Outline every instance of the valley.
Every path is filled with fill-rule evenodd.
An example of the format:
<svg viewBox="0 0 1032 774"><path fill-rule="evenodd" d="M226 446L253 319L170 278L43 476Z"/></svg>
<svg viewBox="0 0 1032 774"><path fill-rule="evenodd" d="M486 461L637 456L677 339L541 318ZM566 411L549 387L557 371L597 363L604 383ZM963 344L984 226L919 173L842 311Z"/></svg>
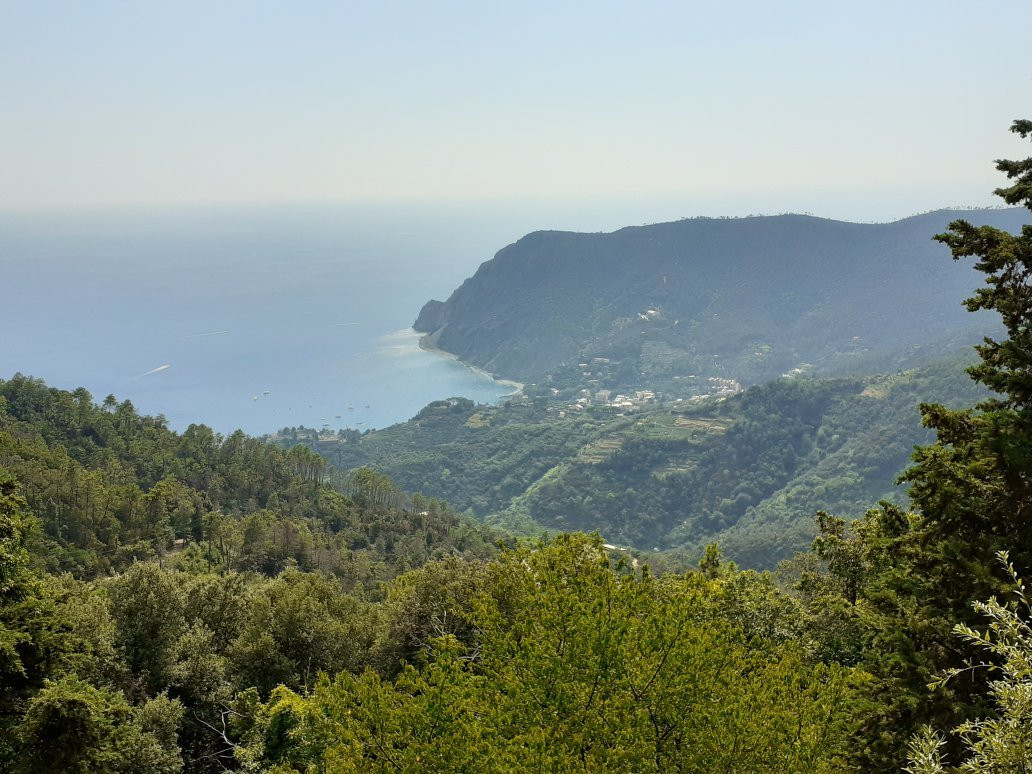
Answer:
<svg viewBox="0 0 1032 774"><path fill-rule="evenodd" d="M496 407L456 398L432 403L411 420L376 432L327 434L303 427L284 431L270 439L284 446L305 443L342 471L368 466L384 473L408 490L439 498L487 523L526 535L569 530L597 531L608 541L693 564L708 542L719 542L726 555L746 567L769 567L807 547L815 532L813 516L819 509L858 517L877 500L905 502L904 490L894 480L906 468L912 448L931 439L921 425L917 404L925 401L961 406L984 395L964 372L968 357L953 357L893 374L833 379L788 377L738 393L686 400L649 393L648 399L623 408L579 397L573 404L543 397L510 399Z"/></svg>

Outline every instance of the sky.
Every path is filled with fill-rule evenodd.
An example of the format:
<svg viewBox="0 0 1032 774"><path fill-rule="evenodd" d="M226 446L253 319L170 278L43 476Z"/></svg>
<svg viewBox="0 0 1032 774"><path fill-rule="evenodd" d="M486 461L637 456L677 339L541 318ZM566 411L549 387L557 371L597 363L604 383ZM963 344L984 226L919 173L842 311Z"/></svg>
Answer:
<svg viewBox="0 0 1032 774"><path fill-rule="evenodd" d="M1013 119L1032 116L1032 64L1022 37L1032 24L1029 0L781 2L482 2L328 2L241 0L158 2L0 0L0 211L253 204L360 203L384 206L424 203L459 208L489 203L543 213L592 211L600 222L708 214L799 211L858 220L889 219L939 207L993 205L990 191L1002 182L992 159L1029 155L1027 145L1006 131Z"/></svg>

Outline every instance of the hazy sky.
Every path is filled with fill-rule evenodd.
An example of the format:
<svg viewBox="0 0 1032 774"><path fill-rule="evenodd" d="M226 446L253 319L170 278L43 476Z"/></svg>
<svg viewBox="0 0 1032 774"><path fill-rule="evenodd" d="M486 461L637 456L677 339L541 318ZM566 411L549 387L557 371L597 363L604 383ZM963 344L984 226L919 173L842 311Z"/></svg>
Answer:
<svg viewBox="0 0 1032 774"><path fill-rule="evenodd" d="M988 192L1001 181L991 164L993 158L1029 155L1030 147L1005 132L1014 117L1032 117L1032 67L1025 33L1032 27L1030 0L849 2L535 2L278 2L211 0L200 2L0 1L0 209L125 205L347 201L655 202L657 210L677 206L681 213L804 210L826 215L880 218L948 205L993 203Z"/></svg>

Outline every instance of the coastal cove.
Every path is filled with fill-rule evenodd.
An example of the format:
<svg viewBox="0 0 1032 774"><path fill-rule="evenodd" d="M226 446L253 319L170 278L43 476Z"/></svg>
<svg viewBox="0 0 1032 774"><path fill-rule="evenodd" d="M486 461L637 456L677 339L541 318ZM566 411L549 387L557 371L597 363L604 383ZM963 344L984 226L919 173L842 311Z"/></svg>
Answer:
<svg viewBox="0 0 1032 774"><path fill-rule="evenodd" d="M411 213L374 218L367 212L322 208L244 208L214 212L106 212L77 219L58 215L0 219L0 264L7 290L0 323L5 331L29 332L0 339L0 379L22 372L64 389L87 388L99 402L109 393L146 413L164 415L173 430L201 421L219 432L271 433L285 427L373 429L409 419L430 401L458 396L489 404L519 388L464 365L448 354L420 347L420 335L407 326L429 291L442 292L470 273L500 237L450 239Z"/></svg>
<svg viewBox="0 0 1032 774"><path fill-rule="evenodd" d="M514 380L503 378L475 366L463 362L457 355L438 348L434 346L432 336L410 328L411 333L418 339L418 346L421 350L457 363L474 374L485 378L500 386L510 388L510 391L499 397L503 398L517 395L523 391L525 384Z"/></svg>

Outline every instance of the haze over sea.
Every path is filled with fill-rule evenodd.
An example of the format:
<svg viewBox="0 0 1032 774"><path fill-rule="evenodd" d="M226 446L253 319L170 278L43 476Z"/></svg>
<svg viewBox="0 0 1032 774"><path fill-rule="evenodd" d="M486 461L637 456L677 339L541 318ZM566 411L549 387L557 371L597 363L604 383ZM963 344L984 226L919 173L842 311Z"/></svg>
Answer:
<svg viewBox="0 0 1032 774"><path fill-rule="evenodd" d="M164 415L175 430L200 421L224 433L240 428L257 435L287 426L373 428L408 419L431 400L460 395L482 402L492 402L513 389L439 354L423 352L409 325L430 296L444 297L499 246L495 227L451 226L437 214L363 208L271 207L0 215L0 271L3 278L3 302L0 308L0 379L19 372L45 379L49 385L66 389L85 386L99 403L110 392L148 413Z"/></svg>

